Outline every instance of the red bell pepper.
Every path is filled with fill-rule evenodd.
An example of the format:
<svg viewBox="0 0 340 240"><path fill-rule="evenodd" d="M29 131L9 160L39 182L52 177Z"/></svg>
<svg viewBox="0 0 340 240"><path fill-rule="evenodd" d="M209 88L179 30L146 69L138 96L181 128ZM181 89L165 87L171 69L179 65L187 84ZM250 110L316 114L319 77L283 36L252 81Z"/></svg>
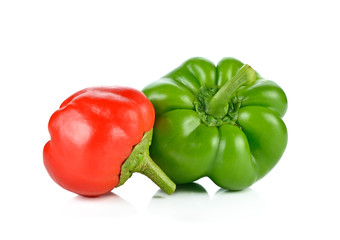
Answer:
<svg viewBox="0 0 340 240"><path fill-rule="evenodd" d="M154 108L150 101L146 98L142 92L127 87L97 87L85 89L74 94L65 100L57 111L51 116L48 127L52 139L46 143L43 152L44 165L52 179L62 187L80 195L92 197L106 194L116 187L121 185L130 177L133 172L139 172L146 175L170 195L175 189L175 185L149 157L149 145L151 144L152 132L155 116Z"/></svg>

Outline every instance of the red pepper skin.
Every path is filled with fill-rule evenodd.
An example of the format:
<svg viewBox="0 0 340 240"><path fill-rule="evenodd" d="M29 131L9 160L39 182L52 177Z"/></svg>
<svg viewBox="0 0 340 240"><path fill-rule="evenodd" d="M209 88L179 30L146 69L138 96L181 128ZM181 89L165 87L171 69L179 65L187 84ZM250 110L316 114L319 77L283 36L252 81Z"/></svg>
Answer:
<svg viewBox="0 0 340 240"><path fill-rule="evenodd" d="M134 146L140 142L144 134L152 129L155 116L153 105L140 91L124 87L95 87L85 89L74 94L64 101L59 108L51 117L48 126L51 138L44 147L43 154L44 165L52 179L62 187L70 191L84 196L93 197L105 194L111 191L119 182L120 173L122 164L129 156Z"/></svg>

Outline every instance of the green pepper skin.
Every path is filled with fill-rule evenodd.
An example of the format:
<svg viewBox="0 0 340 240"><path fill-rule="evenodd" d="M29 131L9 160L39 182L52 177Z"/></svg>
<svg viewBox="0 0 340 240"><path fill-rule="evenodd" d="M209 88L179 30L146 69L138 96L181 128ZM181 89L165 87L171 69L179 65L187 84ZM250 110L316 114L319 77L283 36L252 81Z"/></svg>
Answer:
<svg viewBox="0 0 340 240"><path fill-rule="evenodd" d="M281 157L287 145L287 129L282 119L287 109L287 98L282 89L272 81L263 79L249 67L242 76L241 69L244 63L232 58L222 59L217 66L204 58L192 58L179 67L162 78L146 87L143 91L154 106L156 114L153 139L150 150L151 157L175 183L180 184L190 183L205 176L209 177L220 187L231 190L240 190L248 187L266 175L277 163ZM239 75L242 83L236 84ZM232 86L224 86L232 82L236 83ZM220 90L220 96L215 97ZM224 89L230 93L225 93Z"/></svg>

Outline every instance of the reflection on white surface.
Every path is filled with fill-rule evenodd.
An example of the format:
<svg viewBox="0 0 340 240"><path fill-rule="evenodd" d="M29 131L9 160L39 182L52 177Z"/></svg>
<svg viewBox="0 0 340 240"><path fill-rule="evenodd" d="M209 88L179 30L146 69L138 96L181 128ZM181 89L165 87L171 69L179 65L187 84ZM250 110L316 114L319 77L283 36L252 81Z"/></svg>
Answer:
<svg viewBox="0 0 340 240"><path fill-rule="evenodd" d="M103 196L95 198L91 198L79 196L75 197L65 204L62 209L63 214L76 217L121 217L134 215L137 212L134 206L129 203L117 195L111 192Z"/></svg>
<svg viewBox="0 0 340 240"><path fill-rule="evenodd" d="M189 221L217 221L223 219L228 219L241 218L260 215L266 208L265 201L256 192L251 189L247 189L242 191L230 191L222 189L218 190L212 198L210 199L208 192L200 185L196 183L190 183L192 184L178 185L176 191L170 196L160 190L154 195L149 204L148 209L150 213L159 215L168 218L172 218L176 220Z"/></svg>

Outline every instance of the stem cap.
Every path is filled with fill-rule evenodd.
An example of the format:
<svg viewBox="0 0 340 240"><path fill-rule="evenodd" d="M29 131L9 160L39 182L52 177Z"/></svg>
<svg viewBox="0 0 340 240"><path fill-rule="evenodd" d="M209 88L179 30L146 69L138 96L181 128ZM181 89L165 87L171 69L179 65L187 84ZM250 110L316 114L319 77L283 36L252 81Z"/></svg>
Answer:
<svg viewBox="0 0 340 240"><path fill-rule="evenodd" d="M149 130L151 131L145 133L140 143L135 146L127 160L124 162L121 168L120 180L118 185L116 187L123 185L131 176L134 172L138 172L145 175L149 178L156 184L165 192L170 195L174 192L176 188L175 184L151 158L149 155L149 148L151 144L153 129Z"/></svg>
<svg viewBox="0 0 340 240"><path fill-rule="evenodd" d="M228 112L229 107L228 104L231 99L237 92L241 86L249 86L255 83L256 79L256 73L248 64L244 64L239 70L234 77L233 77L222 86L210 100L207 104L206 108L206 112L216 118L223 118Z"/></svg>

